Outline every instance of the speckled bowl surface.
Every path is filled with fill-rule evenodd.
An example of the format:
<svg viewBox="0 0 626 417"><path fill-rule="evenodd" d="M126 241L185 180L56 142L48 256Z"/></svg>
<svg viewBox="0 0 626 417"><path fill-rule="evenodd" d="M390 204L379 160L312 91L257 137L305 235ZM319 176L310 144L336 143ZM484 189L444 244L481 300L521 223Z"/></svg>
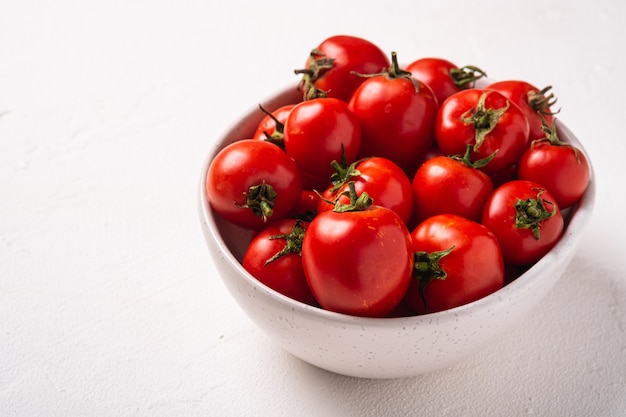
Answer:
<svg viewBox="0 0 626 417"><path fill-rule="evenodd" d="M496 335L512 326L538 304L558 280L575 254L591 215L595 197L594 173L586 193L578 204L567 211L565 232L558 244L545 256L516 280L494 293L475 302L445 311L418 316L391 318L362 318L336 313L300 303L282 295L260 283L245 270L240 263L251 233L225 221L213 212L207 200L204 183L209 164L217 152L229 143L251 136L263 115L256 106L233 124L216 142L208 154L202 169L199 193L199 209L202 228L210 254L221 277L233 297L254 323L286 350L300 359L324 369L344 375L367 378L396 378L414 376L454 365L479 349L486 348ZM275 109L284 104L296 102L299 97L294 85L261 102L267 109ZM569 129L561 123L557 123L560 138L584 149Z"/></svg>

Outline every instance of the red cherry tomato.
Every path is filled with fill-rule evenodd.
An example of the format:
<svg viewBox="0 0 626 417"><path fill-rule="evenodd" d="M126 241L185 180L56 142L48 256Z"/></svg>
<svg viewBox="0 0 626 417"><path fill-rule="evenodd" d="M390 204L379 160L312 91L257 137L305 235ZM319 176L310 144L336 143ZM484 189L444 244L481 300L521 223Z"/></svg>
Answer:
<svg viewBox="0 0 626 417"><path fill-rule="evenodd" d="M302 265L301 254L302 241L308 222L292 219L281 219L267 226L254 236L246 250L242 263L243 267L253 276L267 286L295 300L312 305L317 304L307 284Z"/></svg>
<svg viewBox="0 0 626 417"><path fill-rule="evenodd" d="M413 211L413 197L410 179L400 167L387 158L373 157L360 160L343 169L339 168L342 172L337 175L337 179L322 193L322 197L318 201L317 212L322 212L334 209L334 205L327 201L335 202L336 199L345 204L349 203L349 198L345 193L349 192L348 183L353 181L357 194L367 192L376 205L388 208L396 212L404 222L408 223Z"/></svg>
<svg viewBox="0 0 626 417"><path fill-rule="evenodd" d="M542 129L542 117L548 125L552 124L554 116L551 107L557 101L553 94L549 92L551 85L541 90L528 82L520 80L505 80L492 83L485 88L497 91L517 105L527 118L529 123L529 140L542 139L545 135Z"/></svg>
<svg viewBox="0 0 626 417"><path fill-rule="evenodd" d="M553 126L544 139L533 141L527 150L522 155L518 164L517 171L518 178L532 181L539 182L551 193L560 209L564 209L570 207L580 199L586 190L590 180L590 166L584 153L576 147L559 140L555 126Z"/></svg>
<svg viewBox="0 0 626 417"><path fill-rule="evenodd" d="M301 194L300 200L294 211L293 217L299 219L305 220L310 222L317 214L317 209L320 198L318 193L312 190L304 189Z"/></svg>
<svg viewBox="0 0 626 417"><path fill-rule="evenodd" d="M502 255L497 239L489 229L478 223L453 214L442 214L428 218L417 226L411 234L415 256L414 277L405 297L407 304L418 314L437 312L470 303L495 292L503 286L505 273Z"/></svg>
<svg viewBox="0 0 626 417"><path fill-rule="evenodd" d="M505 183L495 189L485 205L481 222L495 234L501 247L505 263L512 265L529 265L535 262L545 255L558 241L562 235L564 226L563 218L559 208L554 198L540 183L524 180L514 180Z"/></svg>
<svg viewBox="0 0 626 417"><path fill-rule="evenodd" d="M299 87L303 92L303 98L307 100L316 97L324 96L337 98L347 102L355 90L365 80L354 73L368 74L380 72L389 66L389 60L386 54L375 44L365 39L353 36L343 35L338 35L327 38L316 48L312 50L306 64L306 69L296 70L296 74L303 74L303 79Z"/></svg>
<svg viewBox="0 0 626 417"><path fill-rule="evenodd" d="M289 104L280 107L271 113L260 106L261 111L262 111L266 114L259 123L255 132L252 137L253 139L264 140L277 144L282 147L284 147L284 124L291 110L296 104Z"/></svg>
<svg viewBox="0 0 626 417"><path fill-rule="evenodd" d="M458 215L477 222L480 221L484 204L493 190L493 185L489 176L463 158L443 156L437 156L426 161L420 166L412 180L412 184L414 199L414 210L417 221L422 221L429 217L439 214L449 213Z"/></svg>
<svg viewBox="0 0 626 417"><path fill-rule="evenodd" d="M322 307L332 311L359 316L380 317L387 316L394 311L402 299L410 282L413 263L410 234L402 219L392 210L379 206L359 203L353 196L350 203L351 209L341 212L335 210L319 213L310 224L304 238L302 250L302 259L306 278L313 294ZM367 194L362 194L358 200L362 199Z"/></svg>
<svg viewBox="0 0 626 417"><path fill-rule="evenodd" d="M205 182L208 201L217 214L235 224L248 229L262 229L268 222L285 217L292 212L298 203L302 189L301 174L293 160L277 146L268 142L251 139L245 139L228 145L218 152L210 164Z"/></svg>
<svg viewBox="0 0 626 417"><path fill-rule="evenodd" d="M414 78L419 80L428 85L433 91L439 104L443 103L449 96L459 91L469 88L473 88L477 80L487 75L485 72L478 68L473 66L465 66L460 68L451 62L445 59L436 57L426 57L415 60L404 69L410 72Z"/></svg>
<svg viewBox="0 0 626 417"><path fill-rule="evenodd" d="M293 107L288 116L285 124L284 137L285 151L295 162L302 172L308 176L318 180L326 187L333 172L332 162L344 159L348 163L354 162L358 153L361 142L361 126L356 116L348 107L347 103L335 98L315 98L300 103Z"/></svg>
<svg viewBox="0 0 626 417"><path fill-rule="evenodd" d="M473 144L472 160L484 159L495 153L493 159L481 169L488 173L498 172L515 164L528 144L529 128L527 118L518 107L501 94L495 91L478 89L474 88L461 91L451 96L441 104L436 121L436 141L442 152L449 155L465 154L467 144Z"/></svg>
<svg viewBox="0 0 626 417"><path fill-rule="evenodd" d="M388 158L412 175L418 164L433 145L435 138L434 124L438 106L434 93L426 84L412 78L410 74L399 69L395 52L392 56L393 65L386 73L367 78L354 93L349 103L350 107L360 120L362 128L362 140L359 157L378 156Z"/></svg>

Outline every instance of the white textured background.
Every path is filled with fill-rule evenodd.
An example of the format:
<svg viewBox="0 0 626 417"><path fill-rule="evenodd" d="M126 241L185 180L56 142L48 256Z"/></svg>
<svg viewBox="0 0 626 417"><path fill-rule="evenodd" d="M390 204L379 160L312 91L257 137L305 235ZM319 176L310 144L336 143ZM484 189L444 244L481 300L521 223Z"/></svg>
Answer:
<svg viewBox="0 0 626 417"><path fill-rule="evenodd" d="M176 1L0 0L0 416L362 416L626 416L626 291L624 190L626 63L626 3L617 1L393 1L244 2ZM552 84L562 110L559 118L575 132L586 147L595 166L598 189L596 212L576 259L544 302L522 323L466 362L445 371L404 380L374 381L346 378L313 368L281 351L244 316L216 275L201 234L196 206L201 164L210 144L233 120L275 90L298 80L291 70L302 67L309 50L330 35L345 33L366 37L406 61L428 55L445 57L460 65L477 64L494 79L523 78L540 87Z"/></svg>

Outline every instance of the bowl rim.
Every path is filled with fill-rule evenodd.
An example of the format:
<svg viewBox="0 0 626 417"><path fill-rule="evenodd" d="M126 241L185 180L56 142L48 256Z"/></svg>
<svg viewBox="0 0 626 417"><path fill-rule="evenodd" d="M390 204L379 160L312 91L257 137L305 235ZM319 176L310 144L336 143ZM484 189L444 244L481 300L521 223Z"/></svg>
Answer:
<svg viewBox="0 0 626 417"><path fill-rule="evenodd" d="M200 178L199 209L202 225L209 233L227 262L238 272L238 279L244 280L246 284L263 290L267 295L294 312L305 313L318 320L367 327L387 327L391 324L409 326L424 322L453 320L469 312L489 310L509 294L522 291L538 280L542 279L542 271L559 257L561 253L571 246L576 247L577 242L581 239L592 213L596 195L595 175L592 163L586 150L575 135L560 119L556 120L557 135L568 135L568 142L578 147L588 159L590 174L588 187L579 201L569 208L563 210L566 221L566 226L558 243L545 255L531 266L518 277L493 293L472 302L446 310L424 314L392 317L369 317L357 316L326 310L320 307L309 305L293 299L267 286L252 276L235 257L219 232L216 221L217 215L211 207L206 193L205 180L210 163L217 153L230 142L224 141L241 125L241 121L253 116L260 119L258 107L253 107L239 116L236 121L222 131L204 158ZM293 95L294 85L292 84L269 97L265 102L280 104L281 99Z"/></svg>

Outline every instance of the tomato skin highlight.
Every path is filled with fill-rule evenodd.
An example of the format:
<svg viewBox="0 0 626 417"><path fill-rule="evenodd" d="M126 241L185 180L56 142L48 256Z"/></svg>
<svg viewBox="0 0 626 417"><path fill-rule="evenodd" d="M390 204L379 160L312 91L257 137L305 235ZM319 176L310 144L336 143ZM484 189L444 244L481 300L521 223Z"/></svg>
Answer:
<svg viewBox="0 0 626 417"><path fill-rule="evenodd" d="M522 180L514 180L505 183L495 189L485 204L482 216L481 223L487 227L496 235L501 247L505 263L516 266L529 265L537 261L552 249L562 235L564 227L564 222L561 212L552 195L540 184L532 181ZM521 200L536 199L540 196L547 211L555 210L555 214L539 223L539 239L536 239L531 228L521 228L516 226L516 203Z"/></svg>
<svg viewBox="0 0 626 417"><path fill-rule="evenodd" d="M418 169L412 181L414 200L414 211L418 222L438 214L455 214L477 222L480 221L484 204L493 190L493 185L490 177L479 169L467 166L462 162L447 156L437 156L424 162Z"/></svg>
<svg viewBox="0 0 626 417"><path fill-rule="evenodd" d="M517 178L541 183L551 193L560 209L567 208L578 202L586 190L590 180L590 168L587 158L581 150L565 145L554 145L546 141L536 141L522 155L517 167Z"/></svg>
<svg viewBox="0 0 626 417"><path fill-rule="evenodd" d="M300 253L288 253L268 263L268 260L284 249L286 243L285 239L272 238L281 235L287 235L292 232L298 220L285 218L272 223L255 235L252 239L244 255L242 264L245 269L258 280L269 287L295 300L312 305L317 304L309 288L305 278ZM300 222L299 224L305 231L308 226L308 222Z"/></svg>
<svg viewBox="0 0 626 417"><path fill-rule="evenodd" d="M306 278L313 294L321 306L327 310L359 316L376 317L386 317L394 311L402 299L410 282L413 263L410 234L404 223L394 211L378 206L371 206L365 210L341 213L329 211L318 214L309 226L304 238L302 250L302 260Z"/></svg>
<svg viewBox="0 0 626 417"><path fill-rule="evenodd" d="M300 199L302 188L302 180L300 172L294 161L276 145L265 141L250 139L244 139L228 145L218 152L211 162L205 180L207 197L212 208L225 219L241 227L254 230L258 230L264 227L269 222L286 217L293 211ZM264 219L263 216L255 214L252 209L246 207L246 197L252 187L263 183L271 185L276 194L272 215Z"/></svg>
<svg viewBox="0 0 626 417"><path fill-rule="evenodd" d="M486 227L478 223L453 214L443 214L430 217L419 224L411 233L413 251L430 253L453 249L439 260L439 266L448 275L443 279L434 279L425 285L424 292L425 306L420 293L418 277L413 279L405 297L407 303L415 313L420 314L436 312L460 306L475 301L496 291L502 287L504 282L504 263L499 243L493 233Z"/></svg>

